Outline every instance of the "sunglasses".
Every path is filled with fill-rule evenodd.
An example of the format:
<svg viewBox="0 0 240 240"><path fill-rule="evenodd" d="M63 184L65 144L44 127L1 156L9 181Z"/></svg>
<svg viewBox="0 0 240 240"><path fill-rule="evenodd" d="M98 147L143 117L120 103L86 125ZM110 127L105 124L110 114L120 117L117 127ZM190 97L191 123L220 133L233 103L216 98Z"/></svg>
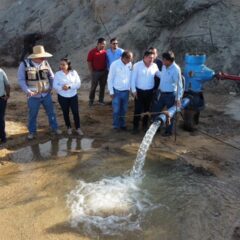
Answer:
<svg viewBox="0 0 240 240"><path fill-rule="evenodd" d="M117 43L119 42L115 42L111 44L116 45L119 44Z"/></svg>

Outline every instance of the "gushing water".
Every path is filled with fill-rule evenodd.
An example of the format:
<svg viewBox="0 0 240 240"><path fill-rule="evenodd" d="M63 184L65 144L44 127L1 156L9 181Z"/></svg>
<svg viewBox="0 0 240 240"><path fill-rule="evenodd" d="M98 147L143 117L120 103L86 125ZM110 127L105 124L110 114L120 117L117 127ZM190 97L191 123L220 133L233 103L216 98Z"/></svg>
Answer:
<svg viewBox="0 0 240 240"><path fill-rule="evenodd" d="M160 125L160 122L154 122L150 127L145 136L141 144L132 170L130 175L106 179L106 178L96 182L90 183L80 180L77 186L68 196L68 205L71 210L71 225L74 227L81 225L86 233L92 235L100 233L102 234L113 235L119 234L123 232L141 230L140 221L144 216L149 211L160 206L152 202L151 197L146 190L142 189L141 184L143 175L142 171L144 164L146 155L153 138Z"/></svg>
<svg viewBox="0 0 240 240"><path fill-rule="evenodd" d="M158 121L152 124L145 135L141 144L139 148L135 162L133 166L133 168L130 174L132 177L137 178L142 176L142 170L144 166L146 155L150 145L152 142L153 138L156 133L156 132L160 125L160 122Z"/></svg>
<svg viewBox="0 0 240 240"><path fill-rule="evenodd" d="M71 210L71 223L72 227L76 227L80 224L84 229L85 233L92 235L97 235L99 232L106 235L115 235L120 234L123 232L141 230L140 221L144 216L148 212L152 209L159 207L159 205L153 204L147 191L140 188L141 181L129 176L122 176L109 179L103 179L99 181L91 183L87 183L80 180L77 186L68 196L68 204Z"/></svg>

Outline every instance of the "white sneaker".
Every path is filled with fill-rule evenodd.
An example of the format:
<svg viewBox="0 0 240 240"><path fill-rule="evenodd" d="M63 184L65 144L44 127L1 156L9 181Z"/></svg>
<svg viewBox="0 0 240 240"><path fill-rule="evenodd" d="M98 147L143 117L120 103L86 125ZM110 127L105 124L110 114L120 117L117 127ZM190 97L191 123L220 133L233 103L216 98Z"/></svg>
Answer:
<svg viewBox="0 0 240 240"><path fill-rule="evenodd" d="M57 129L53 131L56 135L61 135L62 133L63 132L59 129Z"/></svg>
<svg viewBox="0 0 240 240"><path fill-rule="evenodd" d="M77 129L76 130L76 131L79 136L83 136L84 134L80 128L79 128Z"/></svg>
<svg viewBox="0 0 240 240"><path fill-rule="evenodd" d="M72 135L72 129L70 128L67 129L67 134L70 135Z"/></svg>
<svg viewBox="0 0 240 240"><path fill-rule="evenodd" d="M31 133L29 133L27 137L28 140L31 140L35 138L35 134Z"/></svg>

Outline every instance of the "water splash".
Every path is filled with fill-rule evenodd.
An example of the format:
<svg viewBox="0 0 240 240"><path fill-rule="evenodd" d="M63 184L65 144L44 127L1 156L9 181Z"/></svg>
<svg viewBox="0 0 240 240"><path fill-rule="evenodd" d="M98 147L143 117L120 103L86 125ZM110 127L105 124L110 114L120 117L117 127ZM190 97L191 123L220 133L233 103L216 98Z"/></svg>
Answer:
<svg viewBox="0 0 240 240"><path fill-rule="evenodd" d="M107 235L118 235L124 232L141 230L140 221L144 215L152 209L159 207L159 205L153 204L150 195L140 187L142 181L129 176L122 176L109 179L103 179L99 181L91 183L87 183L83 181L79 181L76 187L68 196L67 202L71 210L71 226L73 227L82 226L86 234L93 236L99 233Z"/></svg>
<svg viewBox="0 0 240 240"><path fill-rule="evenodd" d="M106 235L117 235L124 232L141 230L140 223L145 214L153 209L160 207L160 205L153 202L147 191L142 188L141 184L143 177L142 170L144 165L147 152L155 134L160 125L160 122L154 122L145 135L138 151L137 157L130 175L106 179L91 183L80 180L76 188L69 194L67 199L68 205L71 210L71 224L73 228L81 225L85 233L91 235L96 236L100 233Z"/></svg>
<svg viewBox="0 0 240 240"><path fill-rule="evenodd" d="M158 121L153 123L152 124L146 133L139 148L136 159L131 172L130 175L135 178L138 178L142 176L142 170L144 166L146 155L149 148L152 142L152 140L157 130L160 126L161 123Z"/></svg>

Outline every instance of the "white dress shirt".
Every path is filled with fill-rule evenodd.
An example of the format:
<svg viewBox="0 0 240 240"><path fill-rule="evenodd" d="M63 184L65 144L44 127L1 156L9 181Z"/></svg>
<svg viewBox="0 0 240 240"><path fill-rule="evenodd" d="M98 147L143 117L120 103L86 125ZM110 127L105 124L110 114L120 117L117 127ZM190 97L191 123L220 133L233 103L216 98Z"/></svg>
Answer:
<svg viewBox="0 0 240 240"><path fill-rule="evenodd" d="M154 63L153 63L148 67L146 67L146 66L143 60L134 64L133 69L131 81L131 89L134 94L136 92L136 88L143 90L148 90L153 89L154 85L154 78L155 74L159 71L157 65Z"/></svg>
<svg viewBox="0 0 240 240"><path fill-rule="evenodd" d="M108 85L108 89L110 93L110 95L113 95L114 93L114 89L121 91L130 90L131 72L132 67L132 63L124 64L122 61L122 59L119 59L115 61L110 65L110 68L107 81Z"/></svg>
<svg viewBox="0 0 240 240"><path fill-rule="evenodd" d="M66 74L62 71L60 71L56 72L55 77L54 75L53 87L57 92L60 95L64 97L72 97L76 95L77 94L77 90L79 89L81 85L81 81L79 76L77 72L75 70L71 70ZM65 85L68 85L70 88L67 90L66 91L61 88Z"/></svg>
<svg viewBox="0 0 240 240"><path fill-rule="evenodd" d="M174 62L168 68L165 66L162 67L162 71L157 73L157 75L160 79L160 83L159 88L161 92L174 92L176 96L176 100L180 100L183 94L183 87L181 74L181 70L179 66Z"/></svg>

